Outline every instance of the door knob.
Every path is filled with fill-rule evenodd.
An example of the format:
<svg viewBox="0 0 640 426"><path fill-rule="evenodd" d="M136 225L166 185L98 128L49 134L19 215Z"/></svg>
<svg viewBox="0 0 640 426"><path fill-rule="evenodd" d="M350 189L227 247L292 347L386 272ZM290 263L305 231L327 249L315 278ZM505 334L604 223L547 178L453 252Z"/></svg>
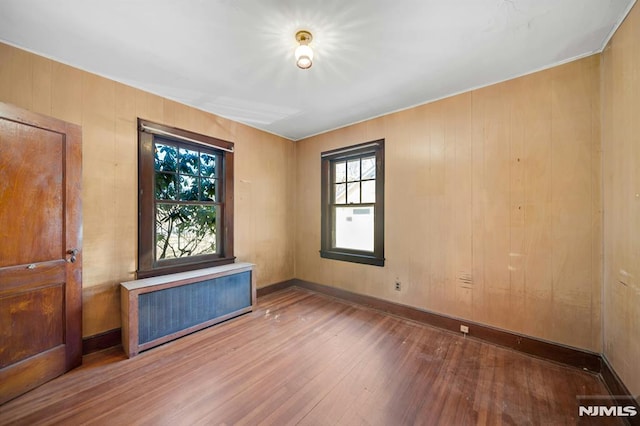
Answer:
<svg viewBox="0 0 640 426"><path fill-rule="evenodd" d="M71 263L75 263L76 261L76 256L78 253L78 249L72 249L67 251L67 254L71 255L69 259L67 259L67 262Z"/></svg>

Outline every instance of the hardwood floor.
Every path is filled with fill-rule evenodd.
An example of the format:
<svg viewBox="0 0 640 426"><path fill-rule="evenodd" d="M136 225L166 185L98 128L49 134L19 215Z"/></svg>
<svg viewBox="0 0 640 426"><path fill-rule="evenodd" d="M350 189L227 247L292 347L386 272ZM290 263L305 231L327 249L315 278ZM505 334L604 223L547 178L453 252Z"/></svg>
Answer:
<svg viewBox="0 0 640 426"><path fill-rule="evenodd" d="M297 288L289 289L260 298L257 311L127 359L119 347L85 356L83 366L0 407L0 424L103 424L124 425L139 424L162 425L220 424L383 425L421 424L463 425L468 424L591 424L619 424L616 419L579 418L577 395L606 395L607 391L598 376L440 330Z"/></svg>

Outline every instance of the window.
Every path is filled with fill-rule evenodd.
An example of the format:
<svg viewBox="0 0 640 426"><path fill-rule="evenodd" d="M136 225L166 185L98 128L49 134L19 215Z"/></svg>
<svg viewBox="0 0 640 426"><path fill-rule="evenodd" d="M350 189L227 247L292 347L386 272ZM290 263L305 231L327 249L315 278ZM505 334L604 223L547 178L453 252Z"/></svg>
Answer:
<svg viewBox="0 0 640 426"><path fill-rule="evenodd" d="M153 276L230 263L234 262L233 251L233 143L139 119L139 219L138 278Z"/></svg>
<svg viewBox="0 0 640 426"><path fill-rule="evenodd" d="M380 266L384 266L384 140L375 141L322 153L321 157L322 169L322 187L321 200L322 206L321 257Z"/></svg>

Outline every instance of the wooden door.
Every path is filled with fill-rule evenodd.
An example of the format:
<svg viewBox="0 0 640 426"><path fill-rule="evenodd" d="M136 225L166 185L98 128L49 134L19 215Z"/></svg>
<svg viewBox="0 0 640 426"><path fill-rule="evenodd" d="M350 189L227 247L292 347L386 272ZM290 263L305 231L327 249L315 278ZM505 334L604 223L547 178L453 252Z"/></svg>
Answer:
<svg viewBox="0 0 640 426"><path fill-rule="evenodd" d="M79 126L0 103L0 404L17 396L81 364L82 360L81 311L81 212L80 193L81 171L81 131Z"/></svg>

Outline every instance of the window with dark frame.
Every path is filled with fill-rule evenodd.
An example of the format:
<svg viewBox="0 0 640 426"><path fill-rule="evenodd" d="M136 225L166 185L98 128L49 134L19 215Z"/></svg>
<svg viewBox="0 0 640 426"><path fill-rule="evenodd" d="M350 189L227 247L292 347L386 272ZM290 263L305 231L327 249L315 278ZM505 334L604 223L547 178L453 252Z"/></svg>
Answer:
<svg viewBox="0 0 640 426"><path fill-rule="evenodd" d="M384 139L321 153L322 176L321 181L321 257L339 260L380 266L384 266Z"/></svg>
<svg viewBox="0 0 640 426"><path fill-rule="evenodd" d="M233 254L233 143L187 131L139 119L139 213L138 278L154 276L231 263L235 260Z"/></svg>

